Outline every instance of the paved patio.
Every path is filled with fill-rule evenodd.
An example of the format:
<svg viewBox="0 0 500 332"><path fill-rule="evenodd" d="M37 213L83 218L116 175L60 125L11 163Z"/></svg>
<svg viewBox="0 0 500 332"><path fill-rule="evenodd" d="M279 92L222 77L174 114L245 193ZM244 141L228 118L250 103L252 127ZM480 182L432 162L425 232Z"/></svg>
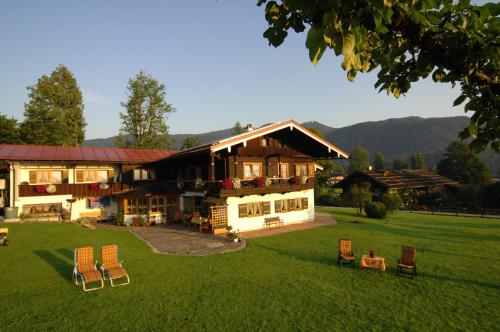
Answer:
<svg viewBox="0 0 500 332"><path fill-rule="evenodd" d="M316 213L315 221L288 225L267 230L265 229L241 233L243 240L237 243L232 242L222 235L215 236L210 234L201 233L191 228L181 225L159 225L151 227L125 227L102 223L97 224L97 228L104 229L111 229L119 231L130 231L148 244L155 252L172 255L205 256L240 250L246 247L246 238L265 237L300 230L332 225L337 223L328 213Z"/></svg>
<svg viewBox="0 0 500 332"><path fill-rule="evenodd" d="M336 224L337 222L329 213L315 212L315 220L312 222L308 222L286 225L282 227L274 227L270 229L262 229L253 231L243 232L240 234L245 238L252 238L265 237L294 231L307 229L320 227L332 225Z"/></svg>

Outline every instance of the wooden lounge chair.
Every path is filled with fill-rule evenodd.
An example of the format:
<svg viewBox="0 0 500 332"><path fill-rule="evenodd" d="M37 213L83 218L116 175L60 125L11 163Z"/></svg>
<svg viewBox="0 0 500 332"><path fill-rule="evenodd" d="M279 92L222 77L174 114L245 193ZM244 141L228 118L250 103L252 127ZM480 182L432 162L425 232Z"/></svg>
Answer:
<svg viewBox="0 0 500 332"><path fill-rule="evenodd" d="M402 256L399 260L398 258L397 269L397 275L401 274L399 273L404 273L412 275L412 278L417 275L416 262L416 248L407 246L403 246L402 249Z"/></svg>
<svg viewBox="0 0 500 332"><path fill-rule="evenodd" d="M78 286L79 285L78 278L83 285L83 291L89 291L99 289L104 287L103 279L96 266L98 261L93 261L93 247L83 247L81 248L76 248L74 251L74 260L75 264L73 272L73 278ZM93 288L87 288L87 284L91 282L97 282L99 281L101 285Z"/></svg>
<svg viewBox="0 0 500 332"><path fill-rule="evenodd" d="M339 251L337 264L340 264L341 269L342 267L344 262L348 263L352 266L354 266L355 258L354 254L352 250L352 245L351 240L347 239L340 239L339 242Z"/></svg>
<svg viewBox="0 0 500 332"><path fill-rule="evenodd" d="M106 279L106 275L109 277L112 287L126 285L130 282L128 274L124 268L123 268L121 263L118 259L118 250L117 245L106 245L108 246L103 246L101 251L102 257L102 261L101 270L105 279ZM126 278L126 281L115 285L114 281L122 278Z"/></svg>

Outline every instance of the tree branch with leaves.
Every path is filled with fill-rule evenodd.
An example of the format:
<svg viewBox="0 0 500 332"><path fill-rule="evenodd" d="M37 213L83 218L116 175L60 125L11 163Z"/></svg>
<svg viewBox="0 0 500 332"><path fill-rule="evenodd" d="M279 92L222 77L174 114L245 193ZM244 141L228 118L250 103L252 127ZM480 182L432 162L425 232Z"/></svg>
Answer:
<svg viewBox="0 0 500 332"><path fill-rule="evenodd" d="M462 92L452 105L457 106L466 101L464 111L473 113L469 126L459 135L463 139L472 138L470 146L474 151L484 150L490 145L495 151L500 152L500 84L499 80L500 66L500 4L471 5L469 0L461 0L455 3L451 0L284 0L277 1L257 0L259 6L265 5L265 17L269 26L263 35L275 48L283 43L291 29L297 33L305 31L308 25L306 44L311 62L317 64L326 49L332 49L336 55L343 57L342 68L346 71L348 80L354 80L358 72L367 72L378 69L378 79L374 87L398 98L409 91L413 83L430 76L435 82L459 84Z"/></svg>

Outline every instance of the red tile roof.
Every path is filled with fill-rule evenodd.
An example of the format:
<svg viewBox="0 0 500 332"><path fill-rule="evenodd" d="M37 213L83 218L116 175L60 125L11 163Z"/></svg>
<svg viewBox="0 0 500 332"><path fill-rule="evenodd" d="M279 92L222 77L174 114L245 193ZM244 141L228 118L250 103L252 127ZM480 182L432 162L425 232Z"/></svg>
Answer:
<svg viewBox="0 0 500 332"><path fill-rule="evenodd" d="M175 151L161 150L122 149L118 148L77 147L57 146L16 145L0 144L0 160L23 161L69 161L92 162L136 163L146 163L165 158L176 152Z"/></svg>

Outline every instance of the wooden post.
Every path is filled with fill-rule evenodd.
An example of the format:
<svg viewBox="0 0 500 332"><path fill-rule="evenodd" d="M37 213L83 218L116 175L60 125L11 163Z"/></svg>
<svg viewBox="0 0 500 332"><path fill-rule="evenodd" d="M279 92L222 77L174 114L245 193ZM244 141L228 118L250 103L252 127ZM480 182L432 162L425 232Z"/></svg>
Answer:
<svg viewBox="0 0 500 332"><path fill-rule="evenodd" d="M214 153L210 153L210 181L215 181L215 166Z"/></svg>

